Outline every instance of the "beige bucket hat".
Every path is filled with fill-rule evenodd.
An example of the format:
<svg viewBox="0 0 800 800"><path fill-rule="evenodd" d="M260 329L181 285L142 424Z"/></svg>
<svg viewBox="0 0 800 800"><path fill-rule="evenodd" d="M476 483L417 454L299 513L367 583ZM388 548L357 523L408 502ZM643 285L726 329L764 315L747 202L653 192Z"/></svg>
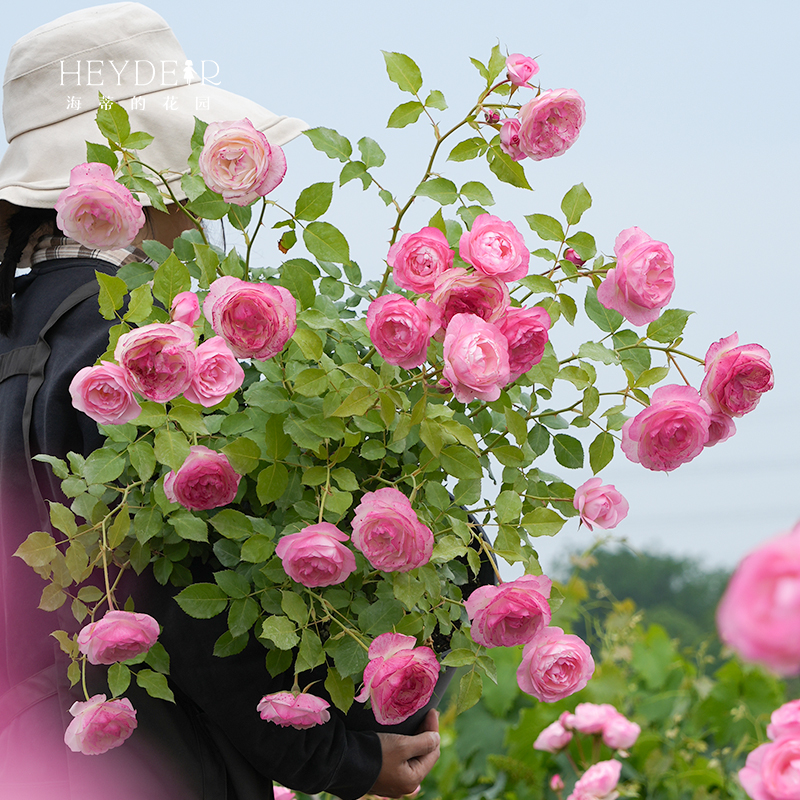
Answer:
<svg viewBox="0 0 800 800"><path fill-rule="evenodd" d="M140 153L143 161L159 170L186 171L195 116L207 122L248 119L274 144L283 145L309 127L301 120L275 114L252 101L229 92L200 77L162 16L145 6L131 1L85 9L61 17L19 39L11 49L4 79L3 120L9 145L0 163L0 248L5 246L4 224L12 208L9 204L39 208L52 208L62 190L68 186L70 169L86 160L86 141L105 143L94 120L99 103L99 92L122 105L129 114L132 130L142 130L155 136L155 141ZM178 199L183 199L178 175L170 184Z"/></svg>

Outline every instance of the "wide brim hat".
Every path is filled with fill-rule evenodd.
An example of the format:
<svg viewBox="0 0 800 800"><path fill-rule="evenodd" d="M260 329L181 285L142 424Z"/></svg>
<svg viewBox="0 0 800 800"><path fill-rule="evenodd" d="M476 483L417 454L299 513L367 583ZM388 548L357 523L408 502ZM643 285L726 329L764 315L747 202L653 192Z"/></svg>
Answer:
<svg viewBox="0 0 800 800"><path fill-rule="evenodd" d="M210 78L201 78L162 16L140 3L126 2L89 8L62 16L19 39L11 49L4 79L3 117L9 146L0 162L0 247L4 247L6 220L14 205L50 209L69 183L70 169L86 160L86 142L106 143L95 122L101 94L120 104L129 114L132 131L142 130L156 137L153 143L140 152L141 160L159 171L172 171L170 185L178 200L186 198L180 187L180 174L186 171L195 116L209 123L247 119L273 144L283 145L309 127L299 119L277 115L257 103L223 89L211 82L216 76L212 66ZM150 204L142 195L142 204Z"/></svg>

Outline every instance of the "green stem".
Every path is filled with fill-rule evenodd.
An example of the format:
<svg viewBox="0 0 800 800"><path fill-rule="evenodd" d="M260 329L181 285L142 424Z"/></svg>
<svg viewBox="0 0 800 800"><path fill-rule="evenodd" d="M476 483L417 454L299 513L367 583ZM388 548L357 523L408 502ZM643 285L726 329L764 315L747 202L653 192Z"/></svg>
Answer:
<svg viewBox="0 0 800 800"><path fill-rule="evenodd" d="M258 221L252 236L247 242L247 246L245 268L245 280L248 280L249 276L250 257L253 244L262 225L265 212L267 206L267 202L265 198L262 198L262 206Z"/></svg>

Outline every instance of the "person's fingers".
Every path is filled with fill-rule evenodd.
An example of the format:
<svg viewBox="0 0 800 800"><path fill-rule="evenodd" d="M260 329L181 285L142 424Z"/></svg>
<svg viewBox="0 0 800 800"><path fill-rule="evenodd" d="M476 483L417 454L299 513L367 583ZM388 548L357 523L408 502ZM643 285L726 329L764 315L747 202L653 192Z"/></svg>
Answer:
<svg viewBox="0 0 800 800"><path fill-rule="evenodd" d="M430 709L423 720L417 732L418 733L429 732L427 731L435 732L439 732L439 712L435 709Z"/></svg>

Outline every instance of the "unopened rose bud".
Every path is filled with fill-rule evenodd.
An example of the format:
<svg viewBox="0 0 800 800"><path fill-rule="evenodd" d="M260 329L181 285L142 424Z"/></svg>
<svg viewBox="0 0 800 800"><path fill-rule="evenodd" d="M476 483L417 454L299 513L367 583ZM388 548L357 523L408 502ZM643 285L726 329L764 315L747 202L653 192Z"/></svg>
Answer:
<svg viewBox="0 0 800 800"><path fill-rule="evenodd" d="M564 788L564 784L563 780L559 774L556 774L551 777L550 784L551 789L555 792L561 792Z"/></svg>
<svg viewBox="0 0 800 800"><path fill-rule="evenodd" d="M438 391L442 393L449 393L452 389L450 381L446 379L442 378L443 379L439 380L436 386Z"/></svg>
<svg viewBox="0 0 800 800"><path fill-rule="evenodd" d="M581 259L579 255L572 248L568 248L564 254L564 258L579 267L583 266L586 262L586 259Z"/></svg>
<svg viewBox="0 0 800 800"><path fill-rule="evenodd" d="M498 123L500 119L500 115L497 110L489 109L485 109L484 112L484 116L486 123L490 124L494 124Z"/></svg>

